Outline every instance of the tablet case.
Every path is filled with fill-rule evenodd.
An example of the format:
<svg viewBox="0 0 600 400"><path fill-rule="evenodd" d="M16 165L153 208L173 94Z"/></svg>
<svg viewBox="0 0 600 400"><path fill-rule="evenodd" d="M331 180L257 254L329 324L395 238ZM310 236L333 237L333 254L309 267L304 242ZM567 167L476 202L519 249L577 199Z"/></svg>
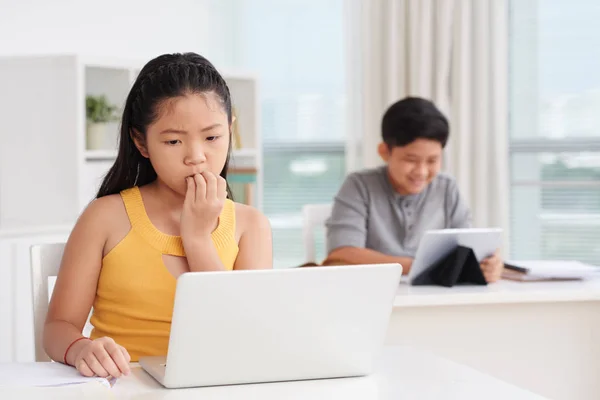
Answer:
<svg viewBox="0 0 600 400"><path fill-rule="evenodd" d="M465 284L488 285L481 270L480 265L472 249L468 247L458 246L439 261L427 268L413 280L412 285L435 285L451 287L457 284Z"/></svg>

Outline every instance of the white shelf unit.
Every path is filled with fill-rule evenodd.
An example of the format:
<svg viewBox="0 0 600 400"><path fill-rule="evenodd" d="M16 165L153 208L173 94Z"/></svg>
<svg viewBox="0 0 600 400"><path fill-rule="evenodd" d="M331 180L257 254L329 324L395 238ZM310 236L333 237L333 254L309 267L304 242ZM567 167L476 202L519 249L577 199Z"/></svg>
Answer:
<svg viewBox="0 0 600 400"><path fill-rule="evenodd" d="M122 110L127 95L137 75L146 61L88 57L77 55L41 55L29 56L0 57L0 133L0 230L35 226L72 224L82 210L93 198L105 174L113 163L116 156L119 122L109 123L102 149L89 150L86 145L86 95L105 95L110 102ZM229 73L220 69L231 91L243 148L234 150L230 170L245 173L256 170L252 204L262 208L262 149L260 129L260 110L257 79L251 74L236 72Z"/></svg>
<svg viewBox="0 0 600 400"><path fill-rule="evenodd" d="M241 149L233 149L231 158L233 163L240 162L243 164L238 166L243 166L245 161L246 161L253 165L255 164L255 158L257 155L256 149L248 149L245 148ZM104 160L114 160L117 155L117 150L105 149L98 150L85 150L85 158L87 161Z"/></svg>
<svg viewBox="0 0 600 400"><path fill-rule="evenodd" d="M85 161L93 161L112 160L116 159L117 154L117 150L105 150L85 150Z"/></svg>

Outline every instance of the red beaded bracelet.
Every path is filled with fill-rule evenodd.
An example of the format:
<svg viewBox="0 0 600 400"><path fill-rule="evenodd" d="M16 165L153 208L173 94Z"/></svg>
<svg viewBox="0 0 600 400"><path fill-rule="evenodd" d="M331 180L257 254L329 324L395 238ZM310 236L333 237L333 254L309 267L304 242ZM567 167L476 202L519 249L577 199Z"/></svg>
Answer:
<svg viewBox="0 0 600 400"><path fill-rule="evenodd" d="M79 337L79 338L74 340L67 348L64 355L63 360L65 365L69 365L66 360L68 352L73 345L79 341L85 339L90 340L92 340L86 337Z"/></svg>

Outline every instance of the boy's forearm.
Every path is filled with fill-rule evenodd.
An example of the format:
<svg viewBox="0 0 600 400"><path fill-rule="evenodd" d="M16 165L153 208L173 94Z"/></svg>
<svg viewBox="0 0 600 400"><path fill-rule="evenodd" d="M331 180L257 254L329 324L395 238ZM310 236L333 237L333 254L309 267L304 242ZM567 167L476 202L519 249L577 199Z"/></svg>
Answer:
<svg viewBox="0 0 600 400"><path fill-rule="evenodd" d="M403 274L408 274L413 260L409 257L400 257L387 255L370 249L354 247L342 247L332 251L329 255L327 259L337 259L349 264L374 264L397 263L401 264L403 268Z"/></svg>

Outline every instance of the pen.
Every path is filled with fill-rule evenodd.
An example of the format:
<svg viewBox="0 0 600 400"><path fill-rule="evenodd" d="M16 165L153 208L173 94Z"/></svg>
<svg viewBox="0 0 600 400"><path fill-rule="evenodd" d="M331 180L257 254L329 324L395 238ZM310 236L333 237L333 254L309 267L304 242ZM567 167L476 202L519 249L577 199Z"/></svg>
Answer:
<svg viewBox="0 0 600 400"><path fill-rule="evenodd" d="M108 379L107 380L111 388L113 387L117 380L117 378L110 376L106 378Z"/></svg>
<svg viewBox="0 0 600 400"><path fill-rule="evenodd" d="M508 269L523 273L527 274L529 271L529 269L522 267L517 266L512 264L509 264L505 262L504 265L505 268Z"/></svg>

